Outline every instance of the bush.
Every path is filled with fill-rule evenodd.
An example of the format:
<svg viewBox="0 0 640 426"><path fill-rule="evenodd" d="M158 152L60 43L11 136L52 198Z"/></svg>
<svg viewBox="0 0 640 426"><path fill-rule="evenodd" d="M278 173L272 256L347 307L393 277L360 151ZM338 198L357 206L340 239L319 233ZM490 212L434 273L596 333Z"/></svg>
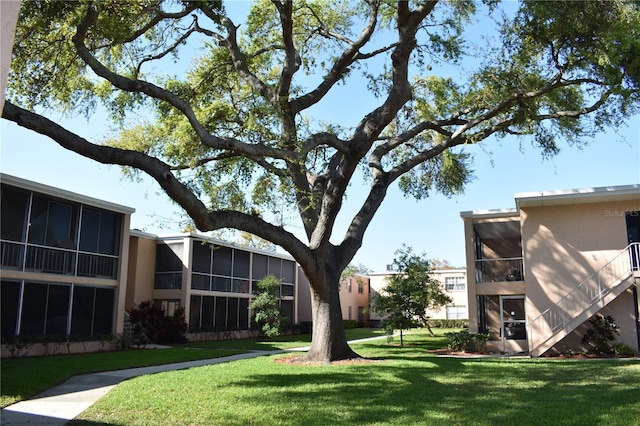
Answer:
<svg viewBox="0 0 640 426"><path fill-rule="evenodd" d="M629 346L623 343L615 343L612 348L616 356L625 357L631 357L635 356L635 350Z"/></svg>
<svg viewBox="0 0 640 426"><path fill-rule="evenodd" d="M589 319L591 327L586 333L580 341L587 346L589 353L599 355L609 355L615 353L612 344L616 339L616 336L619 335L619 328L616 323L614 318L610 315L605 317L599 314Z"/></svg>
<svg viewBox="0 0 640 426"><path fill-rule="evenodd" d="M489 335L480 333L478 334L471 333L467 330L463 330L456 333L444 333L448 340L448 349L456 351L469 352L481 352L485 350L486 342L489 338Z"/></svg>
<svg viewBox="0 0 640 426"><path fill-rule="evenodd" d="M163 310L154 305L152 301L145 301L127 311L133 328L133 339L137 344L156 343L184 343L187 341L186 336L187 326L184 308L177 308L172 316L167 316Z"/></svg>
<svg viewBox="0 0 640 426"><path fill-rule="evenodd" d="M434 328L469 328L469 319L429 319L429 324Z"/></svg>
<svg viewBox="0 0 640 426"><path fill-rule="evenodd" d="M346 329L353 329L357 328L357 324L356 320L343 320L345 330Z"/></svg>

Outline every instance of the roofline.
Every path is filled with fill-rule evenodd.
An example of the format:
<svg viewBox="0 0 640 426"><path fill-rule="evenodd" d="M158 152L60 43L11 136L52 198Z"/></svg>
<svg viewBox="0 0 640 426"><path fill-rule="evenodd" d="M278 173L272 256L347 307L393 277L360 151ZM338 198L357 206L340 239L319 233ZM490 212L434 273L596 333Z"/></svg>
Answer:
<svg viewBox="0 0 640 426"><path fill-rule="evenodd" d="M183 233L175 233L156 235L155 237L157 241L168 240L181 240L187 238L191 238L203 240L210 243L228 247L235 248L259 254L268 255L274 257L278 257L283 259L295 261L295 258L288 253L284 253L276 251L272 251L253 247L246 246L232 242L227 241L217 238L194 232L187 232Z"/></svg>
<svg viewBox="0 0 640 426"><path fill-rule="evenodd" d="M547 191L518 193L514 195L518 208L527 207L536 207L548 205L577 204L592 203L602 201L615 201L636 200L640 199L640 185L636 184L628 185L587 188L552 191Z"/></svg>
<svg viewBox="0 0 640 426"><path fill-rule="evenodd" d="M460 212L460 216L463 218L501 218L516 217L520 215L518 209L512 208L507 209L492 209L488 210L466 211Z"/></svg>
<svg viewBox="0 0 640 426"><path fill-rule="evenodd" d="M111 211L130 215L135 212L135 208L130 207L87 196L48 185L43 184L18 177L0 173L0 181L4 184L10 185L24 189L33 191L60 198Z"/></svg>

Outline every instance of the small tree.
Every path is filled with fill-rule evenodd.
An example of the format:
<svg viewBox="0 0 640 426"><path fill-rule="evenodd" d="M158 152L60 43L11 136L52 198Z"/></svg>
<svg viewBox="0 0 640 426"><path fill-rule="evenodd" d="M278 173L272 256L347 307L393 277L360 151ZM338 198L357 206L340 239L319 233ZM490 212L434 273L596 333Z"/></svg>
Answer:
<svg viewBox="0 0 640 426"><path fill-rule="evenodd" d="M288 319L279 308L278 292L280 287L280 281L274 275L268 275L257 283L260 290L259 294L251 302L250 307L255 313L254 319L256 323L261 326L261 332L266 336L271 338L279 335L283 332L284 328L288 322Z"/></svg>
<svg viewBox="0 0 640 426"><path fill-rule="evenodd" d="M379 314L385 315L384 326L390 335L395 329L400 331L401 346L403 344L403 330L419 324L429 329L430 335L434 335L430 327L428 320L427 310L437 308L451 303L451 299L443 292L440 283L429 275L431 270L429 262L424 256L414 254L411 248L404 247L397 251L394 264L398 273L392 275L387 278L388 285L383 289L383 293L374 296L374 304L372 309Z"/></svg>

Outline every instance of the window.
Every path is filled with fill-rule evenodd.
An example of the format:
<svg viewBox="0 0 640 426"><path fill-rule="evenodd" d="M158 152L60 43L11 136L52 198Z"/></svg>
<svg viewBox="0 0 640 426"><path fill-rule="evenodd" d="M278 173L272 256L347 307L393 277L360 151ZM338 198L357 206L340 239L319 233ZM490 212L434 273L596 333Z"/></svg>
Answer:
<svg viewBox="0 0 640 426"><path fill-rule="evenodd" d="M364 316L364 307L358 307L358 321L364 321L365 317Z"/></svg>
<svg viewBox="0 0 640 426"><path fill-rule="evenodd" d="M467 319L468 316L466 306L460 305L455 305L453 306L447 306L446 309L446 318L449 319Z"/></svg>
<svg viewBox="0 0 640 426"><path fill-rule="evenodd" d="M351 320L352 318L352 306L348 306L348 320Z"/></svg>
<svg viewBox="0 0 640 426"><path fill-rule="evenodd" d="M1 316L2 338L3 340L9 337L15 336L17 330L18 312L21 286L20 282L8 281L3 280L0 285L1 293L0 297L1 305Z"/></svg>
<svg viewBox="0 0 640 426"><path fill-rule="evenodd" d="M111 288L106 288L78 286L74 286L73 293L71 334L90 337L94 337L111 333L112 329L114 306L115 290Z"/></svg>
<svg viewBox="0 0 640 426"><path fill-rule="evenodd" d="M77 206L50 200L40 196L34 195L32 201L28 240L30 243L52 247L59 247L67 249L75 249L75 242L78 210Z"/></svg>
<svg viewBox="0 0 640 426"><path fill-rule="evenodd" d="M213 249L213 264L212 273L215 275L219 275L228 277L232 277L232 249L227 247L220 246Z"/></svg>
<svg viewBox="0 0 640 426"><path fill-rule="evenodd" d="M21 242L25 241L27 217L28 210L29 194L9 187L3 186L2 191L0 209L1 224L0 239Z"/></svg>
<svg viewBox="0 0 640 426"><path fill-rule="evenodd" d="M264 255L257 254L253 254L252 265L252 279L258 281L265 277L268 273L268 257Z"/></svg>
<svg viewBox="0 0 640 426"><path fill-rule="evenodd" d="M119 250L120 232L120 216L110 212L94 210L89 208L83 208L80 230L80 240L79 249L82 251L111 255L117 255Z"/></svg>
<svg viewBox="0 0 640 426"><path fill-rule="evenodd" d="M350 294L352 291L352 286L351 279L347 279L347 290Z"/></svg>
<svg viewBox="0 0 640 426"><path fill-rule="evenodd" d="M182 262L181 258L183 246L182 243L172 244L158 244L156 250L156 271L154 289L182 289Z"/></svg>
<svg viewBox="0 0 640 426"><path fill-rule="evenodd" d="M364 283L362 281L358 280L358 293L362 294L364 291Z"/></svg>
<svg viewBox="0 0 640 426"><path fill-rule="evenodd" d="M464 276L457 276L455 277L445 277L445 291L466 291L466 280Z"/></svg>
<svg viewBox="0 0 640 426"><path fill-rule="evenodd" d="M154 305L158 307L163 311L166 316L173 316L176 310L180 308L180 299L158 300L154 300Z"/></svg>
<svg viewBox="0 0 640 426"><path fill-rule="evenodd" d="M283 278L282 274L281 259L273 257L269 257L268 260L268 265L269 267L268 272L270 275L274 275L277 279L281 280Z"/></svg>
<svg viewBox="0 0 640 426"><path fill-rule="evenodd" d="M249 278L250 274L250 253L246 251L240 250L234 250L233 263L233 278Z"/></svg>
<svg viewBox="0 0 640 426"><path fill-rule="evenodd" d="M207 274L211 273L212 250L210 245L198 240L193 240L192 264L192 268L193 272L198 272Z"/></svg>

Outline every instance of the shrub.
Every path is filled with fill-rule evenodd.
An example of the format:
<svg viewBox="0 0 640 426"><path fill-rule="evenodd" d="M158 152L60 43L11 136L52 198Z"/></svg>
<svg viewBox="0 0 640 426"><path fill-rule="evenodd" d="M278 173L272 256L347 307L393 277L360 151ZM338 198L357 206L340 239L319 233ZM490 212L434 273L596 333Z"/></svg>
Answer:
<svg viewBox="0 0 640 426"><path fill-rule="evenodd" d="M429 323L431 327L438 328L469 328L469 323L468 319L429 319Z"/></svg>
<svg viewBox="0 0 640 426"><path fill-rule="evenodd" d="M346 329L353 329L357 328L357 324L356 320L343 320L345 330Z"/></svg>
<svg viewBox="0 0 640 426"><path fill-rule="evenodd" d="M167 316L161 308L154 305L152 301L145 301L127 311L133 328L133 339L138 343L183 343L187 341L186 336L187 326L184 308L177 308L172 316Z"/></svg>
<svg viewBox="0 0 640 426"><path fill-rule="evenodd" d="M635 350L629 346L623 343L615 343L612 348L616 356L625 357L631 357L635 356Z"/></svg>
<svg viewBox="0 0 640 426"><path fill-rule="evenodd" d="M463 330L455 333L444 333L448 340L447 347L452 350L466 352L484 351L486 346L486 342L489 338L489 335L480 333L478 334L471 333L467 330Z"/></svg>
<svg viewBox="0 0 640 426"><path fill-rule="evenodd" d="M588 347L588 352L597 355L609 355L614 353L612 342L616 341L616 336L619 335L619 328L616 323L614 318L610 315L605 317L599 314L589 319L591 327L582 338L580 341Z"/></svg>

